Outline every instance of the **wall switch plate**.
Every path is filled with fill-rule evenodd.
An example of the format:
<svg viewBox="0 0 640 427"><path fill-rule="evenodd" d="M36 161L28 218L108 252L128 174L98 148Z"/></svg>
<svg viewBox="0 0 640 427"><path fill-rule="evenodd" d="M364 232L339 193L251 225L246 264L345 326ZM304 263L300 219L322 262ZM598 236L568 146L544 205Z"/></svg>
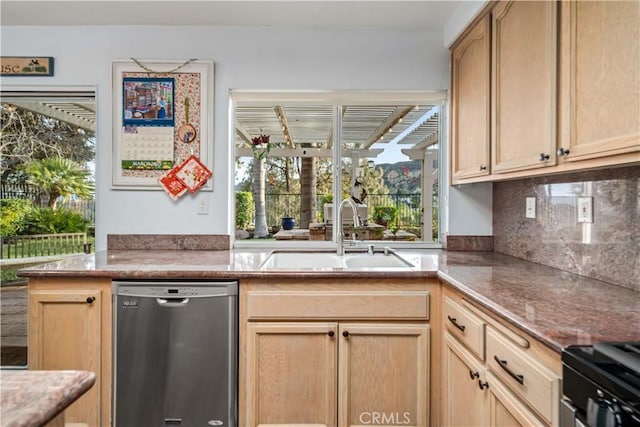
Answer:
<svg viewBox="0 0 640 427"><path fill-rule="evenodd" d="M201 198L198 202L197 214L202 215L208 215L208 213L209 207L207 202L208 202L206 198Z"/></svg>
<svg viewBox="0 0 640 427"><path fill-rule="evenodd" d="M593 223L593 197L578 197L578 201L577 206L578 209L577 220L578 223Z"/></svg>
<svg viewBox="0 0 640 427"><path fill-rule="evenodd" d="M526 197L526 218L536 219L536 197Z"/></svg>

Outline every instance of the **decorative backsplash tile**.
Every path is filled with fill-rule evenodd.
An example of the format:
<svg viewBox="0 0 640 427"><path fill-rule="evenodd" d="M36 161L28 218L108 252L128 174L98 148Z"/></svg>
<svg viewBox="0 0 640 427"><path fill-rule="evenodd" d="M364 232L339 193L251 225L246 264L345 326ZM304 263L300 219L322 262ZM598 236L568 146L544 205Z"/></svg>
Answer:
<svg viewBox="0 0 640 427"><path fill-rule="evenodd" d="M156 234L109 234L107 237L107 250L210 250L229 250L230 246L230 235L188 235Z"/></svg>
<svg viewBox="0 0 640 427"><path fill-rule="evenodd" d="M469 236L447 235L444 244L444 248L448 251L493 251L493 236Z"/></svg>
<svg viewBox="0 0 640 427"><path fill-rule="evenodd" d="M562 175L494 183L493 194L493 213L494 251L640 291L640 165ZM593 223L578 222L578 198L592 198L593 208ZM526 197L536 197L536 219L525 218Z"/></svg>

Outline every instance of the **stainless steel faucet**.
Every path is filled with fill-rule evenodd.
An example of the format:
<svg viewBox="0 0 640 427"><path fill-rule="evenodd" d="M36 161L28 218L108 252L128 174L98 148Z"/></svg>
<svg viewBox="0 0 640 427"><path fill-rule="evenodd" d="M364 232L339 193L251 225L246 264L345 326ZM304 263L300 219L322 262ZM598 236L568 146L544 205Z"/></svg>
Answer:
<svg viewBox="0 0 640 427"><path fill-rule="evenodd" d="M353 221L354 227L361 227L361 221L358 215L356 203L350 197L343 200L338 208L337 233L336 240L337 238L337 255L344 256L344 247L343 242L344 238L343 227L343 217L342 212L345 205L346 204L350 206L353 212ZM352 235L352 244L355 243L355 232Z"/></svg>

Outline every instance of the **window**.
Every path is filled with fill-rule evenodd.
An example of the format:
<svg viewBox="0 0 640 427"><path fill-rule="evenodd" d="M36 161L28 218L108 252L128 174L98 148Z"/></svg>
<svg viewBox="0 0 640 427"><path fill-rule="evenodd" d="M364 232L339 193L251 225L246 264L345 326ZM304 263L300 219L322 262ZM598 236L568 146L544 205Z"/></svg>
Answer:
<svg viewBox="0 0 640 427"><path fill-rule="evenodd" d="M356 240L381 241L390 246L414 245L439 246L439 170L441 114L444 98L443 94L414 93L397 96L370 94L348 94L338 99L331 93L324 98L313 93L305 100L305 94L267 97L242 93L237 97L232 94L236 167L234 189L235 197L236 247L267 241L272 246L291 244L317 246L334 244L338 217L337 207L344 198L353 198L363 226L354 229L351 209L346 207L342 225L346 238L355 234Z"/></svg>

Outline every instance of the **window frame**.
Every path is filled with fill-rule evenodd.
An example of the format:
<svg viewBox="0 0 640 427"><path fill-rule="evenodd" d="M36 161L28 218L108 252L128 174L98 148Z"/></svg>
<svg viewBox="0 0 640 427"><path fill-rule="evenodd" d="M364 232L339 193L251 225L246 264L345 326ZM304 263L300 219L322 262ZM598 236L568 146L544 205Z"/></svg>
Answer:
<svg viewBox="0 0 640 427"><path fill-rule="evenodd" d="M445 193L444 189L447 169L446 156L448 141L448 134L446 126L446 117L448 113L448 93L444 91L325 91L321 90L313 91L230 90L229 95L228 123L229 169L228 179L229 183L228 227L230 231L232 248L246 249L250 248L265 249L300 249L304 250L323 249L336 249L336 241L337 227L334 227L332 241L279 241L274 245L273 241L235 239L235 108L241 106L272 106L277 103L296 106L315 105L329 105L333 107L334 115L334 133L336 140L333 146L333 159L341 159L342 153L341 111L344 105L373 105L377 106L394 105L431 104L440 106L439 133L442 135L438 144L438 180L439 184L438 199L438 242L417 241L413 242L385 241L385 246L402 249L439 249L443 247L443 220L446 216ZM339 160L333 164L335 175L333 186L334 201L335 195L341 193L342 179ZM333 222L337 223L338 209L333 209Z"/></svg>

